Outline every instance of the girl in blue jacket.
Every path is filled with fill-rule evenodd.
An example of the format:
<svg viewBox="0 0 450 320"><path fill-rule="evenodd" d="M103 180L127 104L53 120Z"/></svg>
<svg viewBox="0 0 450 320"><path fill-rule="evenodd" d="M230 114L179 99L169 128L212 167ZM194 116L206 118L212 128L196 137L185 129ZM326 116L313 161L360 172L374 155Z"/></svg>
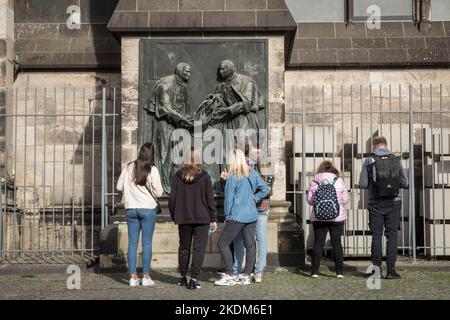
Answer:
<svg viewBox="0 0 450 320"><path fill-rule="evenodd" d="M214 282L218 285L250 284L250 276L256 257L255 232L256 223L258 216L256 205L259 202L269 194L270 189L257 172L249 167L246 160L244 152L239 149L234 149L231 155L231 164L225 187L224 214L225 212L225 225L218 242L218 246L225 264L226 271L220 280ZM246 249L246 266L242 275L236 279L233 275L233 255L229 247L241 230L244 238L244 245Z"/></svg>

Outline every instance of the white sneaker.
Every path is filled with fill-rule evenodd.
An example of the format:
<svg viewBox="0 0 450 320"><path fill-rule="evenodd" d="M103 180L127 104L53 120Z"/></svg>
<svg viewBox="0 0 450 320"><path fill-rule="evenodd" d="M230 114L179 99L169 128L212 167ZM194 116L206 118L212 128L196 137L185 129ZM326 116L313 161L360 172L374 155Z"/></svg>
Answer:
<svg viewBox="0 0 450 320"><path fill-rule="evenodd" d="M236 276L237 279L235 280L236 284L243 285L249 285L250 283L250 276L249 276L246 274L238 274L240 275Z"/></svg>
<svg viewBox="0 0 450 320"><path fill-rule="evenodd" d="M318 278L318 275L316 274L311 274L311 278Z"/></svg>
<svg viewBox="0 0 450 320"><path fill-rule="evenodd" d="M220 280L215 281L214 284L220 286L231 286L236 284L236 282L233 276L232 275L224 274L223 274Z"/></svg>
<svg viewBox="0 0 450 320"><path fill-rule="evenodd" d="M337 274L336 277L339 278L343 278L345 277L341 274Z"/></svg>
<svg viewBox="0 0 450 320"><path fill-rule="evenodd" d="M130 278L129 282L129 286L131 287L135 287L140 285L140 281L139 278L133 279L134 278Z"/></svg>
<svg viewBox="0 0 450 320"><path fill-rule="evenodd" d="M150 278L143 278L142 281L142 285L143 287L147 286L151 286L155 285L155 282Z"/></svg>
<svg viewBox="0 0 450 320"><path fill-rule="evenodd" d="M257 283L261 283L262 281L262 273L256 273L253 278L254 282Z"/></svg>

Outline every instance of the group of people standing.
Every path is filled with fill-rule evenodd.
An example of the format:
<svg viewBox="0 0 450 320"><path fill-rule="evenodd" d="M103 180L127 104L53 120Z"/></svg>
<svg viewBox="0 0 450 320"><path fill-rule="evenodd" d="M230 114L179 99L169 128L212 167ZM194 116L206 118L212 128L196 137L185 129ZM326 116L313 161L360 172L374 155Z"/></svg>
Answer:
<svg viewBox="0 0 450 320"><path fill-rule="evenodd" d="M225 184L224 203L225 223L217 243L225 266L225 271L215 285L224 286L240 284L247 285L252 281L261 282L267 256L267 223L273 176L261 176L254 168L255 163L247 156L250 150L247 145L245 152L237 148L232 151L229 169L222 171L220 177ZM178 284L195 290L201 287L198 277L201 271L209 235L217 229L217 210L211 178L207 172L202 169L199 154L194 148L172 179L169 200L169 210L172 218L179 230L179 262L180 276ZM372 233L372 265L381 269L382 259L382 239L384 231L387 238L387 279L399 279L400 275L395 270L397 251L397 236L400 220L401 199L399 189L408 187L408 182L399 158L390 153L385 137L378 137L373 140L373 153L364 161L359 183L360 188L369 190L369 227ZM136 259L139 236L142 231L142 259L143 271L142 286L155 285L150 276L152 241L158 209L158 198L164 193L158 169L154 164L154 149L152 144L146 143L141 148L137 159L124 167L117 183L117 189L123 193L127 217L129 239L128 254L129 271L131 276L129 284L134 287L141 283L136 270ZM322 161L309 187L307 201L311 206L310 219L313 225L314 239L311 267L311 278L317 278L327 234L330 233L336 276L343 279L343 250L341 239L348 213L345 207L349 200L348 190L337 168L329 161ZM193 252L189 282L187 278L192 243ZM242 269L244 247L246 254L246 266ZM371 276L375 271L366 275Z"/></svg>
<svg viewBox="0 0 450 320"><path fill-rule="evenodd" d="M250 284L252 278L257 282L261 282L267 254L267 220L269 209L270 186L273 180L272 176L265 177L266 182L252 166L250 159L242 150L236 148L232 151L229 170L222 171L221 178L225 184L224 202L225 224L217 243L225 265L225 273L214 283L220 286L240 284ZM217 230L217 210L211 178L201 166L201 159L197 150L191 149L180 168L175 174L172 179L168 203L170 214L179 231L179 264L180 276L178 286L186 286L190 289L197 289L201 287L198 277L201 271L209 235ZM127 217L129 237L128 258L130 277L130 286L135 287L141 283L136 270L136 259L139 236L142 229L142 259L143 271L142 286L155 285L150 276L151 245L158 207L157 198L164 194L158 169L154 165L154 149L152 144L146 143L141 148L137 159L124 167L118 180L117 189L123 193ZM241 272L244 247L246 251L246 268ZM192 258L189 282L187 278L189 267L191 245L192 243ZM258 260L256 256L256 243L258 243Z"/></svg>

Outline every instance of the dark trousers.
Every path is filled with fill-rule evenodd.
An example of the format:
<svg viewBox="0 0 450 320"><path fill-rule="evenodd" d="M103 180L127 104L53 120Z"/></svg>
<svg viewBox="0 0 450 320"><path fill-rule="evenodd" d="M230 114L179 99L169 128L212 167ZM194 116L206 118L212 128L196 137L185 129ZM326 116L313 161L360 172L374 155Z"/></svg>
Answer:
<svg viewBox="0 0 450 320"><path fill-rule="evenodd" d="M190 257L190 252L191 242L193 242L193 254L191 266L191 277L196 279L200 273L203 264L206 247L207 246L208 236L209 224L182 224L178 226L179 230L179 266L181 275L186 277L188 269Z"/></svg>
<svg viewBox="0 0 450 320"><path fill-rule="evenodd" d="M218 242L218 246L225 264L225 272L230 275L233 273L233 254L230 248L230 246L233 241L242 229L242 231L244 242L244 246L246 250L246 263L244 271L245 274L250 275L256 260L256 242L255 238L256 226L256 221L249 223L242 223L234 221L227 221L223 229Z"/></svg>
<svg viewBox="0 0 450 320"><path fill-rule="evenodd" d="M332 247L336 273L342 273L343 265L343 249L341 241L341 237L343 234L344 222L313 222L314 238L314 242L312 259L311 272L313 274L317 274L319 270L320 264L320 260L322 256L326 240L327 233L330 232L331 243Z"/></svg>
<svg viewBox="0 0 450 320"><path fill-rule="evenodd" d="M369 204L369 227L372 234L371 260L374 265L381 267L382 263L382 241L383 233L385 233L387 240L387 264L388 272L395 269L395 265L397 258L397 252L398 248L397 243L397 235L400 222L401 201L380 201L375 204Z"/></svg>

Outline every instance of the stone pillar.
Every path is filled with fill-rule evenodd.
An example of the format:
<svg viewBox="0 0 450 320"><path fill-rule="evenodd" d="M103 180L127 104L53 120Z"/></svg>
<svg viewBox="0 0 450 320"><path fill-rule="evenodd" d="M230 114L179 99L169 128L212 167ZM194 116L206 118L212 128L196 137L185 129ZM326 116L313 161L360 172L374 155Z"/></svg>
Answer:
<svg viewBox="0 0 450 320"><path fill-rule="evenodd" d="M0 0L0 114L6 114L6 106L9 105L12 98L12 90L14 74L13 58L14 38L14 0ZM4 141L6 126L6 121L5 117L0 117L0 147L1 159L4 160Z"/></svg>
<svg viewBox="0 0 450 320"><path fill-rule="evenodd" d="M7 113L7 108L12 100L12 90L14 74L12 61L13 59L14 35L14 0L0 0L0 114L4 114ZM3 182L4 177L5 147L6 117L0 117L0 176ZM4 237L3 230L6 223L7 217L0 216L0 249L4 247L3 241ZM3 192L1 201L5 201L6 192L0 191Z"/></svg>
<svg viewBox="0 0 450 320"><path fill-rule="evenodd" d="M303 236L296 219L295 215L289 212L290 202L286 201L286 184L287 174L286 165L285 116L286 107L284 97L286 91L285 84L285 50L283 37L269 37L269 66L268 123L271 137L269 141L269 147L274 163L274 169L275 179L273 189L273 195L270 202L271 205L267 237L270 244L268 248L267 265L274 267L280 266L289 267L303 267L305 253L303 243Z"/></svg>
<svg viewBox="0 0 450 320"><path fill-rule="evenodd" d="M121 134L122 142L122 154L121 158L122 164L125 164L136 159L138 148L137 134L139 109L138 104L138 91L139 85L138 81L139 75L139 38L132 38L122 37L122 68L121 77L122 88L121 92L122 104L122 130Z"/></svg>

